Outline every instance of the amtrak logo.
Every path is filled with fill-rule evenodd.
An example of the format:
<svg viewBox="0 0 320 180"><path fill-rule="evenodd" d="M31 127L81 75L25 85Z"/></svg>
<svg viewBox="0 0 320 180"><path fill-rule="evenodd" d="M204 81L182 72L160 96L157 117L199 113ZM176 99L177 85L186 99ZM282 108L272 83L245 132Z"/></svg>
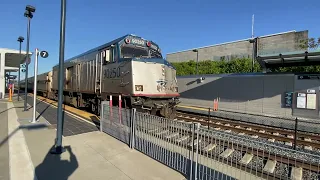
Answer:
<svg viewBox="0 0 320 180"><path fill-rule="evenodd" d="M165 91L167 83L167 80L160 80L156 81L157 83L157 89L160 93L160 91Z"/></svg>

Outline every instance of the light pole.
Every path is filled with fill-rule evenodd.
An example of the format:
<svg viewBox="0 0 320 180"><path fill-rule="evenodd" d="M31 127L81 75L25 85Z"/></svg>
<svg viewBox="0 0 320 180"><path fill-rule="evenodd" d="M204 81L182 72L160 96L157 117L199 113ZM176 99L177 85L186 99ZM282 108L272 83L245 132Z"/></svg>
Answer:
<svg viewBox="0 0 320 180"><path fill-rule="evenodd" d="M24 111L27 111L27 92L28 80L27 82L28 74L28 64L30 63L29 52L30 35L30 22L33 17L33 13L35 12L35 7L28 5L27 5L25 10L24 16L27 17L28 21L27 26L27 39L26 56L26 65L25 82L25 96L24 107Z"/></svg>
<svg viewBox="0 0 320 180"><path fill-rule="evenodd" d="M252 67L251 71L254 72L254 66L255 54L255 50L256 38L253 38L248 41L253 44L252 49Z"/></svg>
<svg viewBox="0 0 320 180"><path fill-rule="evenodd" d="M20 72L21 68L20 70L20 64L19 64L18 79L18 102L20 99ZM19 52L21 58L21 45L24 40L24 37L20 36L19 36L17 41L19 42Z"/></svg>
<svg viewBox="0 0 320 180"><path fill-rule="evenodd" d="M198 75L198 51L199 50L195 49L192 51L197 53L196 64L196 75Z"/></svg>
<svg viewBox="0 0 320 180"><path fill-rule="evenodd" d="M66 10L66 0L61 0L61 10L60 31L60 39L59 60L59 64L58 85L58 107L57 112L58 116L57 123L57 135L54 149L52 149L51 153L54 154L60 154L64 152L64 148L62 146L62 135L63 131L64 115L62 107L63 97L64 67L64 59L65 39L65 30Z"/></svg>

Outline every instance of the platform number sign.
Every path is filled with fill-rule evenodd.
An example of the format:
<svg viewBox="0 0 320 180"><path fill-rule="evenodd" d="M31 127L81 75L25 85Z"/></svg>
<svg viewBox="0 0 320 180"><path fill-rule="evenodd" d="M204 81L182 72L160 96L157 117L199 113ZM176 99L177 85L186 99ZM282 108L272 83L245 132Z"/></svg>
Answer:
<svg viewBox="0 0 320 180"><path fill-rule="evenodd" d="M21 64L21 68L26 68L26 65L25 64Z"/></svg>
<svg viewBox="0 0 320 180"><path fill-rule="evenodd" d="M49 55L47 51L42 51L41 50L40 55L42 58L47 58Z"/></svg>
<svg viewBox="0 0 320 180"><path fill-rule="evenodd" d="M26 69L21 69L21 72L26 72Z"/></svg>

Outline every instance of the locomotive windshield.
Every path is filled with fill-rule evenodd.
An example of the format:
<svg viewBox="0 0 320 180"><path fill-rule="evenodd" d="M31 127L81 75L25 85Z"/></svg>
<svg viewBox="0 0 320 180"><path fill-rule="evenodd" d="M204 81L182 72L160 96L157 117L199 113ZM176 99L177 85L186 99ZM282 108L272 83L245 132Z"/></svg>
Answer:
<svg viewBox="0 0 320 180"><path fill-rule="evenodd" d="M132 37L130 38L126 38L121 46L121 58L133 58L137 57L137 58L141 57L148 58L162 58L162 56L159 47L154 43L150 41L147 41L143 39Z"/></svg>
<svg viewBox="0 0 320 180"><path fill-rule="evenodd" d="M149 55L148 50L144 48L140 48L134 47L123 46L121 49L121 57L124 58L142 57L147 57Z"/></svg>
<svg viewBox="0 0 320 180"><path fill-rule="evenodd" d="M162 58L162 57L161 53L157 52L157 51L150 49L150 56L153 58Z"/></svg>
<svg viewBox="0 0 320 180"><path fill-rule="evenodd" d="M122 46L121 51L121 58L127 58L140 57L157 58L162 58L162 54L152 49L148 50L150 48L143 48L126 46ZM149 53L150 51L150 55Z"/></svg>

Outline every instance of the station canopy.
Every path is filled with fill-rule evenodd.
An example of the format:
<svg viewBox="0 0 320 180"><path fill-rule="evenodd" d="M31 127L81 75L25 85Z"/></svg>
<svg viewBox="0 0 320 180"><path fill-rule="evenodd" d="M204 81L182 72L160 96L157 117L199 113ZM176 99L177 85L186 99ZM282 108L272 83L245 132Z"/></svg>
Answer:
<svg viewBox="0 0 320 180"><path fill-rule="evenodd" d="M315 49L317 50L298 51L292 52L287 52L276 54L261 55L257 56L257 60L263 69L270 69L280 67L284 67L303 66L320 65L320 49Z"/></svg>
<svg viewBox="0 0 320 180"><path fill-rule="evenodd" d="M287 52L276 54L261 55L257 56L257 60L263 69L270 69L280 67L284 67L303 66L320 65L320 49L315 49L317 50L299 51L291 52Z"/></svg>
<svg viewBox="0 0 320 180"><path fill-rule="evenodd" d="M19 50L3 48L0 48L0 54L5 54L4 55L5 63L5 69L7 72L10 71L17 71L18 67L19 69L20 64L22 64L26 62L26 51L21 51L21 55L19 51ZM32 53L30 51L29 54L31 58ZM2 55L0 56L3 57Z"/></svg>

